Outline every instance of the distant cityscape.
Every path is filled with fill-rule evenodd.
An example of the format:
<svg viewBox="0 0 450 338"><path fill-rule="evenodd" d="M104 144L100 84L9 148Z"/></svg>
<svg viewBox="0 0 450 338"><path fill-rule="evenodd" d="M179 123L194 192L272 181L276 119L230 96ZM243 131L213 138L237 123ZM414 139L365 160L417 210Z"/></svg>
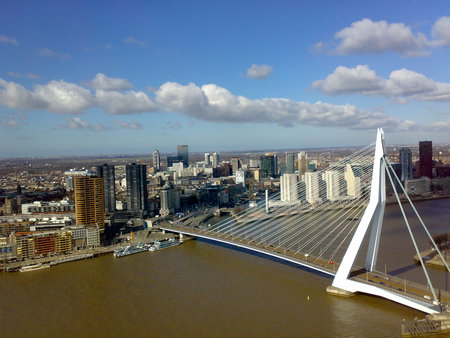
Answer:
<svg viewBox="0 0 450 338"><path fill-rule="evenodd" d="M145 158L123 158L117 157L107 159L111 163L104 164L105 159L96 158L76 159L24 159L18 162L5 160L0 163L0 262L4 264L69 254L108 246L129 240L130 233L149 228L162 220L169 220L182 214L199 210L241 209L263 199L266 191L270 194L280 193L280 203L319 203L323 200L334 200L359 197L359 170L357 165L350 163L340 170L325 170L323 175L318 172L352 153L354 148L338 148L266 153L248 152L221 154L217 152L198 154L190 154L188 145L178 145L176 155L163 156L157 149ZM438 198L450 195L450 146L441 146L433 148L432 141L420 141L418 147L388 147L387 152L397 175L407 193L416 198ZM332 186L340 180L345 180L346 191L340 191ZM393 192L388 186L388 197Z"/></svg>

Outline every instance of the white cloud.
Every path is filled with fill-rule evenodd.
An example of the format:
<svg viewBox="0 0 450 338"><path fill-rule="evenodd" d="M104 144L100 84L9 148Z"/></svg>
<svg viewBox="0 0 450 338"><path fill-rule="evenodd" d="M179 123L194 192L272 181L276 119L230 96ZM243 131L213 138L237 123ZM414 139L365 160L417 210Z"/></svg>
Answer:
<svg viewBox="0 0 450 338"><path fill-rule="evenodd" d="M137 39L133 36L129 36L123 40L124 43L136 45L144 47L145 45L146 47L146 43L142 41Z"/></svg>
<svg viewBox="0 0 450 338"><path fill-rule="evenodd" d="M9 44L18 45L18 43L16 39L11 37L3 36L5 35L0 35L0 43L5 43Z"/></svg>
<svg viewBox="0 0 450 338"><path fill-rule="evenodd" d="M54 129L70 129L75 130L80 129L94 131L104 131L110 129L109 127L103 126L105 125L99 123L91 124L87 122L79 117L73 117L68 120L66 124L55 126Z"/></svg>
<svg viewBox="0 0 450 338"><path fill-rule="evenodd" d="M357 67L350 69L343 66L337 67L333 73L327 76L324 80L320 80L313 83L313 87L319 89L328 94L336 94L358 92L363 92L379 90L383 87L383 80L377 77L375 72L366 65L358 65Z"/></svg>
<svg viewBox="0 0 450 338"><path fill-rule="evenodd" d="M415 100L426 101L450 101L450 83L437 82L428 78L424 75L407 69L402 69L391 72L389 78L385 79L377 76L375 72L366 65L359 65L354 68L349 68L342 66L337 67L332 74L328 75L325 79L314 82L312 87L328 94L351 94L376 95L395 98L401 101Z"/></svg>
<svg viewBox="0 0 450 338"><path fill-rule="evenodd" d="M251 100L242 96L235 96L226 89L213 84L209 84L199 87L192 83L185 86L174 82L169 82L162 85L156 92L156 101L168 111L182 113L188 116L207 121L240 123L245 122L275 123L285 126L292 126L296 124L323 126L347 127L351 129L370 129L380 126L388 130L412 130L415 126L415 122L402 120L380 113L371 113L358 110L354 105L336 105L320 102L310 103L280 98L266 98L258 100Z"/></svg>
<svg viewBox="0 0 450 338"><path fill-rule="evenodd" d="M37 94L28 90L22 86L16 83L6 81L0 78L0 104L8 108L13 109L23 110L38 109L44 109L48 106L45 100L44 100Z"/></svg>
<svg viewBox="0 0 450 338"><path fill-rule="evenodd" d="M70 55L66 53L64 53L56 52L50 49L46 48L43 48L38 51L38 53L39 55L44 58L52 58L54 57L59 59L60 60L64 60L70 57Z"/></svg>
<svg viewBox="0 0 450 338"><path fill-rule="evenodd" d="M142 124L141 123L136 121L132 122L127 122L119 120L117 120L116 123L120 128L127 129L131 129L135 130L142 129L144 128Z"/></svg>
<svg viewBox="0 0 450 338"><path fill-rule="evenodd" d="M433 26L432 31L432 35L435 39L434 45L444 45L449 46L450 44L450 17L446 16L448 17L442 17L437 20Z"/></svg>
<svg viewBox="0 0 450 338"><path fill-rule="evenodd" d="M132 85L125 79L117 78L113 78L107 77L105 74L99 73L94 77L95 78L86 84L93 88L99 90L122 90L131 89Z"/></svg>
<svg viewBox="0 0 450 338"><path fill-rule="evenodd" d="M252 64L247 70L247 77L255 79L265 79L269 77L273 72L273 68L271 66L263 64L261 65Z"/></svg>
<svg viewBox="0 0 450 338"><path fill-rule="evenodd" d="M94 93L88 89L62 80L50 82L44 85L36 85L33 90L29 90L18 84L0 79L0 105L23 112L29 110L46 110L50 112L65 114L77 114L86 112L90 107L99 107L109 114L132 114L163 110L169 113L176 112L184 114L189 117L211 122L248 123L275 123L282 126L305 125L343 127L353 129L370 129L380 126L388 130L412 130L416 123L395 118L379 112L375 113L359 110L353 105L335 105L322 102L310 103L282 98L266 98L255 100L233 94L225 88L212 84L207 84L200 87L192 83L185 85L174 82L166 82L154 92L155 100L151 99L145 92L131 91L98 90ZM104 130L107 128L101 124L91 125L80 118L73 118L60 128L98 130ZM137 129L143 126L136 122L122 122L115 122L121 128ZM377 77L362 65L359 70L365 73L367 78L377 84ZM183 125L177 123L164 126L168 128L178 128ZM396 82L401 83L402 76L391 76ZM384 87L372 89L368 85L365 89L382 91ZM355 90L351 86L346 90ZM414 92L414 85L409 91ZM358 78L353 73L353 78Z"/></svg>
<svg viewBox="0 0 450 338"><path fill-rule="evenodd" d="M360 54L377 53L389 51L393 51L401 54L405 56L423 56L427 54L428 41L423 33L414 34L409 26L402 23L389 23L385 21L373 21L367 18L362 19L362 20L352 23L350 27L345 28L335 34L335 38L340 42L333 52L344 55L351 54Z"/></svg>
<svg viewBox="0 0 450 338"><path fill-rule="evenodd" d="M86 109L95 104L94 98L91 92L87 89L72 83L69 83L62 80L56 81L54 80L45 85L37 85L34 90L34 92L41 100L46 102L46 106L45 109L51 112L66 114L77 114L84 113Z"/></svg>
<svg viewBox="0 0 450 338"><path fill-rule="evenodd" d="M142 92L131 91L123 92L111 91L97 90L95 96L98 105L110 114L131 114L138 113L157 111L159 108L149 97L146 93Z"/></svg>

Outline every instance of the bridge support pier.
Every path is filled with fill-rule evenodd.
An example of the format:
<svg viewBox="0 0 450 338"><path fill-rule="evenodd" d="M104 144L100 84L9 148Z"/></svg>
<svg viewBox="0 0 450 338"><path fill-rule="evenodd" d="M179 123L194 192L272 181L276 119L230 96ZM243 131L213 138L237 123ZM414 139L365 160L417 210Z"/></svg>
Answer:
<svg viewBox="0 0 450 338"><path fill-rule="evenodd" d="M355 293L339 288L331 285L332 286L327 286L326 289L327 293L331 295L343 297L351 297L355 295Z"/></svg>

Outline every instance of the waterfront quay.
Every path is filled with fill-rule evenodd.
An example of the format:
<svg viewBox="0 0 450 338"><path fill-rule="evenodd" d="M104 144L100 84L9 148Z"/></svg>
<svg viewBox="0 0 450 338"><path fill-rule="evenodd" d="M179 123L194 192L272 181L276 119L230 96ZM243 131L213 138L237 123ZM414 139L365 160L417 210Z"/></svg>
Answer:
<svg viewBox="0 0 450 338"><path fill-rule="evenodd" d="M157 241L161 241L177 237L178 235L171 233L166 233L158 231L153 231L149 229L136 232L132 234L127 234L127 235L122 242L111 245L84 249L60 255L56 255L37 258L16 262L4 263L0 264L0 271L15 271L24 266L39 264L47 264L54 265L82 259L92 258L108 254L112 254L115 250L127 245L134 243L151 244Z"/></svg>

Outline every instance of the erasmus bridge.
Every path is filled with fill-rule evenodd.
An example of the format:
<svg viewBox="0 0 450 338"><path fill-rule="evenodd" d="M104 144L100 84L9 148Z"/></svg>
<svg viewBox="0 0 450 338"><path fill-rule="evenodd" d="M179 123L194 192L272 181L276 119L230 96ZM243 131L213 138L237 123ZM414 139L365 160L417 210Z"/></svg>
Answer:
<svg viewBox="0 0 450 338"><path fill-rule="evenodd" d="M417 236L412 229L399 195L405 197L434 248L434 252L441 259L446 270L450 271L447 263L423 221L403 187L386 156L383 131L378 128L376 142L331 165L322 171L307 173L302 181L292 180L290 185L280 194L276 194L259 203L213 225L205 226L184 225L180 222L159 226L164 230L224 243L278 258L332 276L334 281L327 289L328 293L346 296L362 293L378 296L430 314L441 312L443 307L450 302L450 293L435 288L425 265L416 240ZM414 247L426 280L425 284L418 283L377 271L376 266L386 198L386 182L392 186L409 236L403 240L409 240Z"/></svg>

